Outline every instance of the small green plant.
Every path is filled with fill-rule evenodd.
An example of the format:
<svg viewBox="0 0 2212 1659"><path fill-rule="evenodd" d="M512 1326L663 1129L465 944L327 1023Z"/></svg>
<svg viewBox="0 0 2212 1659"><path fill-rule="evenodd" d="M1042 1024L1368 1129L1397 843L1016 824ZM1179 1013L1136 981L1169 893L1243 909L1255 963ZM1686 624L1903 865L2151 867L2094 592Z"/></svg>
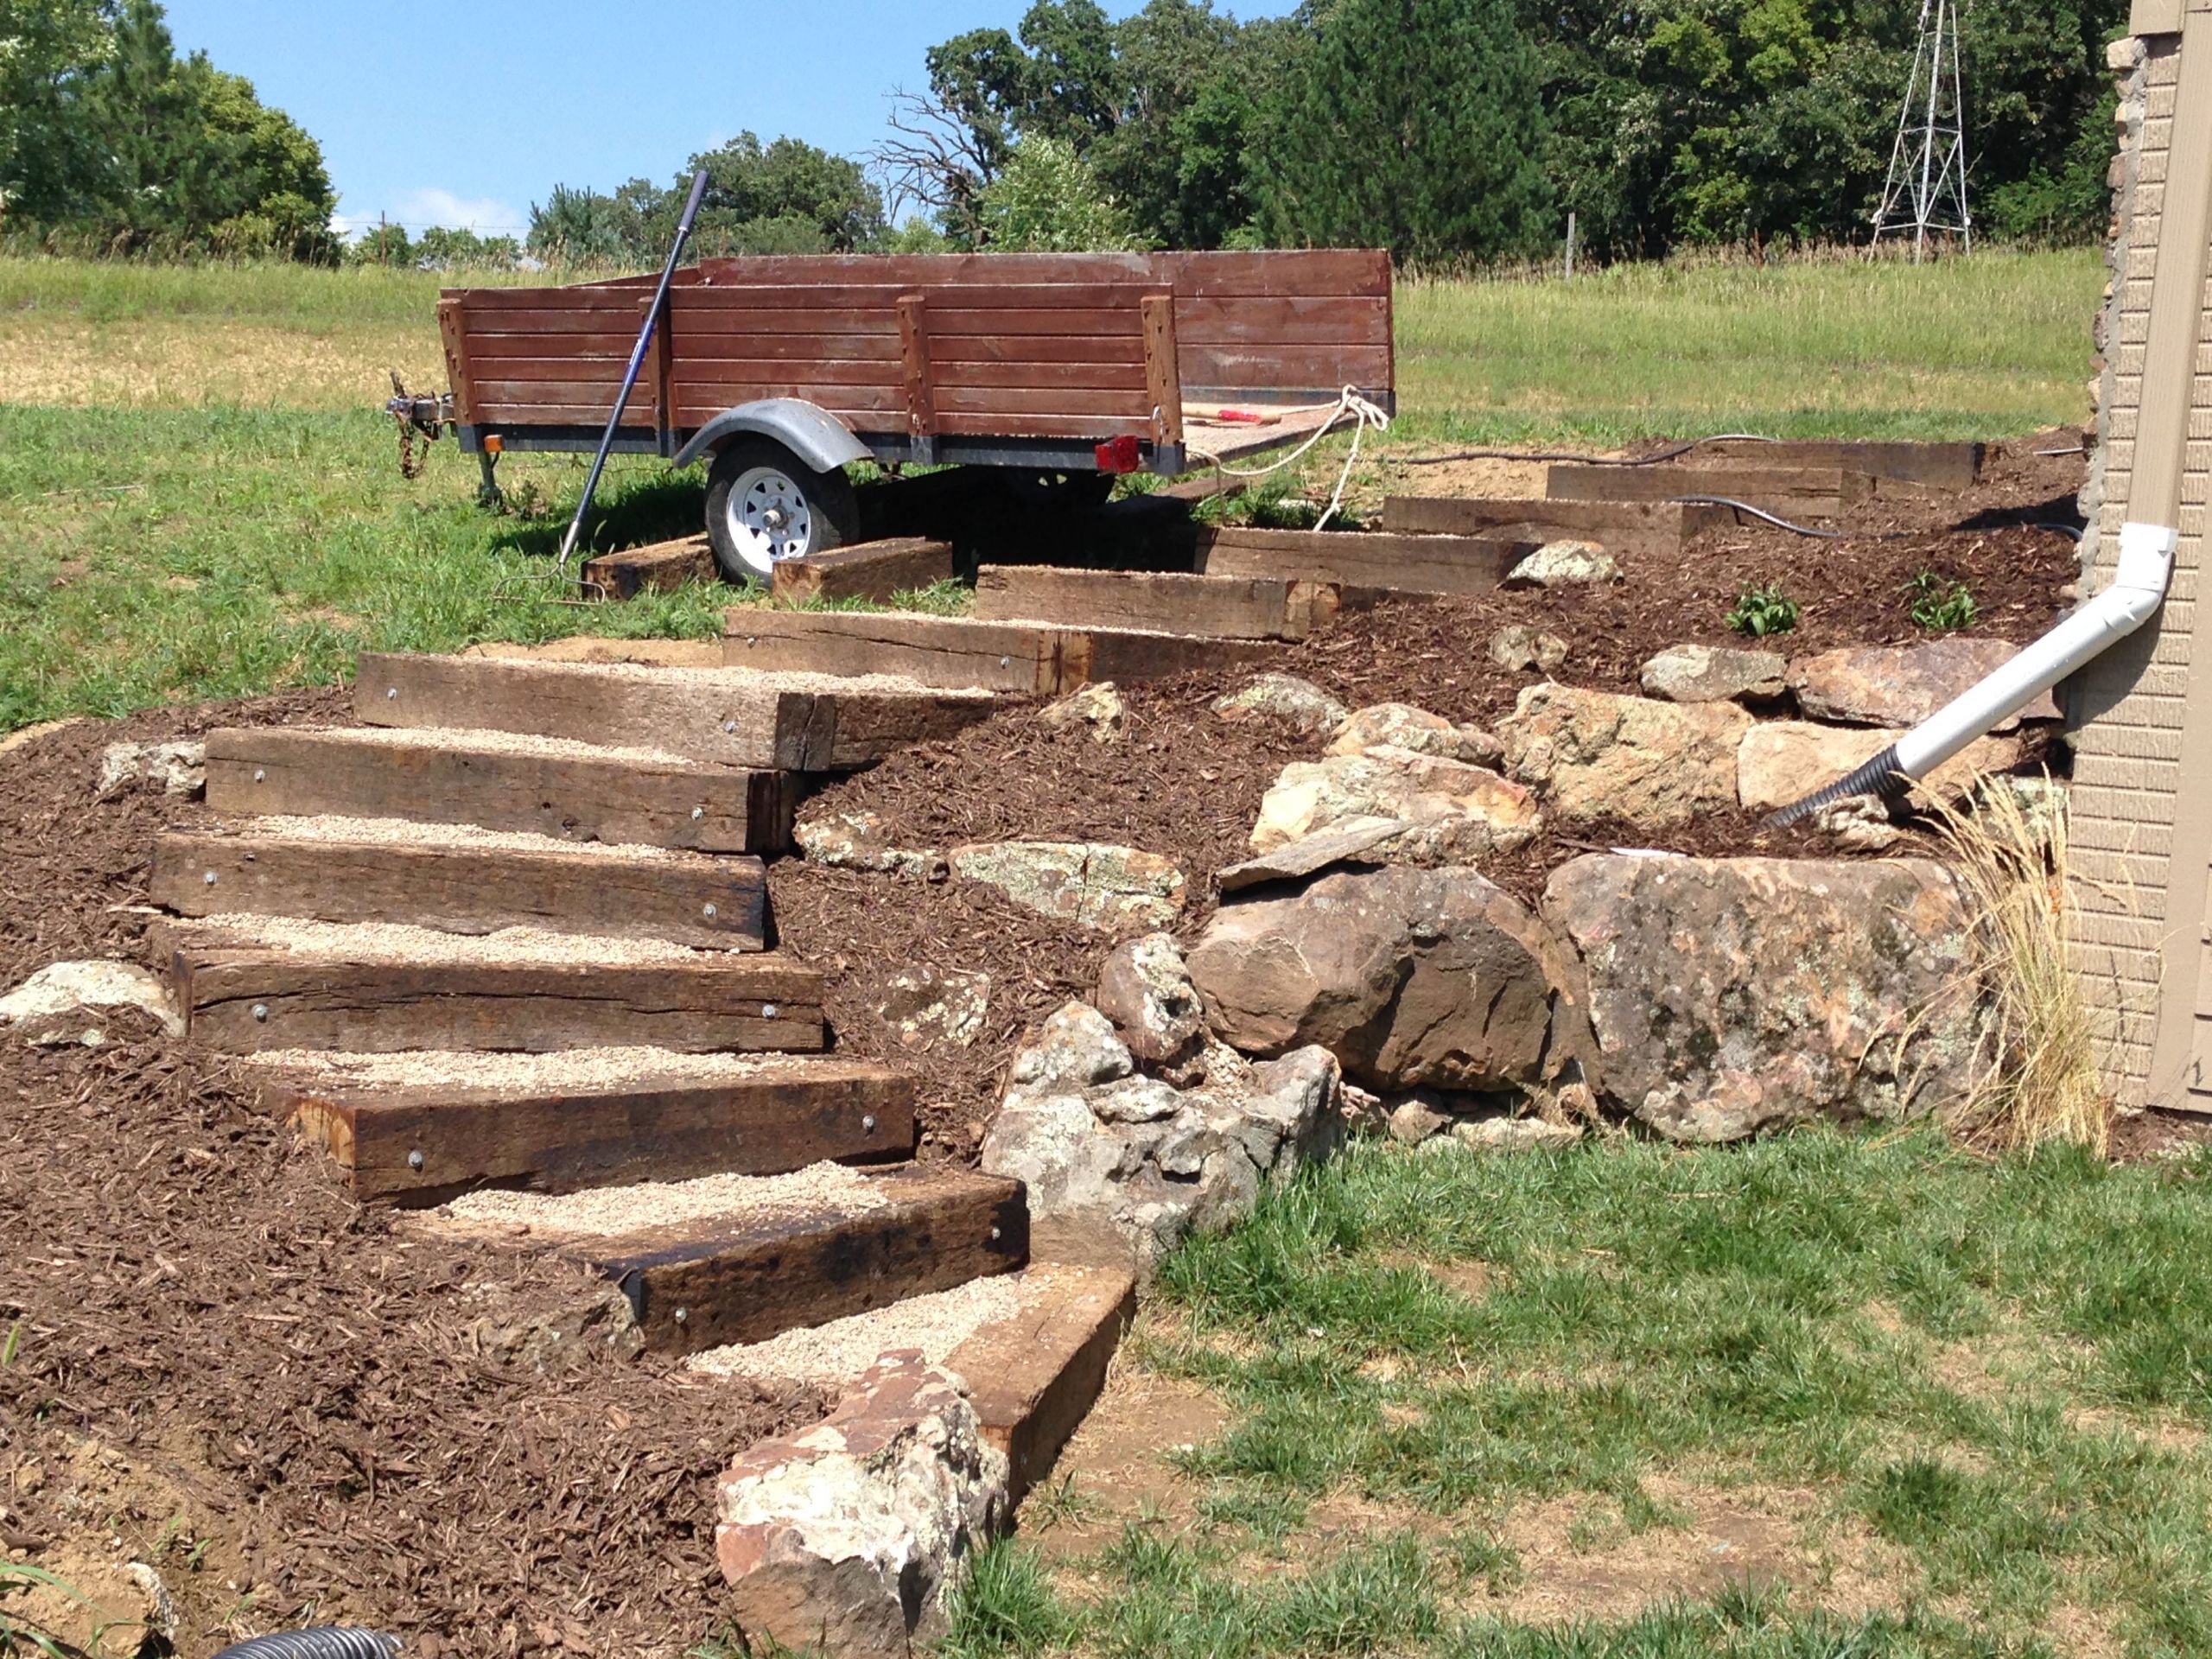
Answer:
<svg viewBox="0 0 2212 1659"><path fill-rule="evenodd" d="M1930 569L1922 569L1904 585L1903 591L1910 601L1910 614L1915 625L1928 632L1954 631L1971 626L1978 617L1978 607L1967 585L1962 582L1947 582Z"/></svg>
<svg viewBox="0 0 2212 1659"><path fill-rule="evenodd" d="M1725 622L1733 630L1757 639L1795 630L1802 615L1799 604L1785 594L1777 583L1763 587L1745 587L1740 590L1736 607L1726 614Z"/></svg>

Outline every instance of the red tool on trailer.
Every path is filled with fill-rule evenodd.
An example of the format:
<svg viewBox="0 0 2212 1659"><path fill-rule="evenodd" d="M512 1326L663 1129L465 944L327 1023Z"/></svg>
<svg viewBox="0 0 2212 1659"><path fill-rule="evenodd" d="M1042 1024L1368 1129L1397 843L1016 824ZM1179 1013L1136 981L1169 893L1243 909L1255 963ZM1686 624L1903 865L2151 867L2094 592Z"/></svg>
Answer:
<svg viewBox="0 0 2212 1659"><path fill-rule="evenodd" d="M709 465L707 528L722 570L734 579L766 575L775 563L855 540L858 506L843 468L855 462L953 464L1002 469L1028 493L1103 502L1115 474L1146 471L1173 476L1201 461L1244 457L1312 437L1325 423L1393 409L1392 276L1385 252L1319 251L1244 253L771 257L709 259L674 274L545 288L449 289L438 307L453 393L392 410L404 422L455 424L463 447L492 462L504 451L597 451L647 313L659 306L645 364L613 434L613 449Z"/></svg>

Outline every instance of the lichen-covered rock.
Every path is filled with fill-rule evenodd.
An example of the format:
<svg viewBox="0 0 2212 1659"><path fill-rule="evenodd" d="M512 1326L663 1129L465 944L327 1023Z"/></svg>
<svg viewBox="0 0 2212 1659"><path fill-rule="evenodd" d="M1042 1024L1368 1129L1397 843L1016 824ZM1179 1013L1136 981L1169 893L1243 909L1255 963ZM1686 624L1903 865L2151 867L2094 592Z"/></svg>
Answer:
<svg viewBox="0 0 2212 1659"><path fill-rule="evenodd" d="M981 1162L985 1172L1022 1180L1038 1236L1077 1256L1103 1249L1127 1255L1146 1269L1195 1230L1224 1229L1249 1213L1264 1186L1287 1179L1301 1161L1325 1156L1342 1134L1338 1067L1325 1052L1307 1049L1259 1066L1219 1046L1205 1054L1204 1083L1188 1090L1122 1070L1128 1058L1101 1014L1073 1003L1053 1015L1039 1043L1016 1055L1008 1092L984 1138Z"/></svg>
<svg viewBox="0 0 2212 1659"><path fill-rule="evenodd" d="M1331 757L1356 756L1384 747L1438 756L1485 766L1496 766L1503 758L1503 747L1495 737L1476 727L1459 725L1438 715L1403 703L1382 703L1354 711L1333 734L1324 754Z"/></svg>
<svg viewBox="0 0 2212 1659"><path fill-rule="evenodd" d="M57 962L38 970L11 993L0 999L0 1026L23 1040L41 1046L73 1043L96 1046L105 1040L105 1024L117 1009L134 1008L154 1018L172 1035L181 1033L184 1024L166 983L146 969L127 962L100 960Z"/></svg>
<svg viewBox="0 0 2212 1659"><path fill-rule="evenodd" d="M1908 728L1921 722L2017 655L2019 647L2000 639L1945 638L1912 645L1838 649L1799 660L1789 665L1788 678L1802 713L1811 718L1859 725ZM2057 719L2060 712L2048 692L1993 730L2013 730L2020 718Z"/></svg>
<svg viewBox="0 0 2212 1659"><path fill-rule="evenodd" d="M1424 1087L1490 1092L1535 1085L1559 1066L1588 1053L1573 964L1528 908L1471 868L1392 869L1328 875L1292 897L1225 903L1189 955L1190 968L1216 1034L1238 1050L1263 1056L1313 1045L1332 1052L1355 1082L1385 1093Z"/></svg>
<svg viewBox="0 0 2212 1659"><path fill-rule="evenodd" d="M1669 828L1736 802L1738 752L1753 718L1732 702L1681 705L1546 683L1524 688L1512 715L1498 724L1512 776L1538 790L1551 810L1568 818L1617 817L1654 828Z"/></svg>
<svg viewBox="0 0 2212 1659"><path fill-rule="evenodd" d="M944 855L936 849L898 847L887 823L874 811L861 810L826 815L798 822L794 828L794 838L807 861L836 868L893 874L918 880L942 876L946 868Z"/></svg>
<svg viewBox="0 0 2212 1659"><path fill-rule="evenodd" d="M912 1642L940 1637L947 1628L947 1598L974 1554L989 1541L1007 1498L1007 1455L987 1443L958 1378L910 1353L894 1353L880 1361L825 1420L803 1431L758 1443L740 1456L719 1482L716 1552L738 1624L747 1637L834 1659L907 1659Z"/></svg>
<svg viewBox="0 0 2212 1659"><path fill-rule="evenodd" d="M1178 1065L1190 1059L1205 1046L1205 1026L1203 1005L1190 978L1182 948L1170 934L1157 932L1122 944L1109 956L1101 970L1096 1006L1111 1022L1134 1056L1156 1065Z"/></svg>
<svg viewBox="0 0 2212 1659"><path fill-rule="evenodd" d="M1112 682L1095 682L1039 710L1039 721L1055 729L1087 728L1094 741L1105 745L1120 741L1128 721L1126 705Z"/></svg>
<svg viewBox="0 0 2212 1659"><path fill-rule="evenodd" d="M1269 672L1259 675L1236 690L1221 696L1211 704L1211 712L1225 721L1236 721L1261 718L1278 721L1303 734L1334 730L1348 716L1344 705L1310 682L1292 675Z"/></svg>
<svg viewBox="0 0 2212 1659"><path fill-rule="evenodd" d="M1021 907L1089 929L1116 931L1166 926L1181 911L1185 897L1185 878L1169 859L1112 844L1014 842L957 847L950 855L950 868L962 878L995 887Z"/></svg>
<svg viewBox="0 0 2212 1659"><path fill-rule="evenodd" d="M1853 861L1588 855L1554 872L1543 895L1543 916L1580 954L1601 1064L1601 1095L1660 1134L1684 1141L1726 1141L1809 1117L1901 1119L1955 1101L1967 1084L1981 1014L1969 986L1967 919L1948 870L1930 861Z"/></svg>
<svg viewBox="0 0 2212 1659"><path fill-rule="evenodd" d="M199 795L205 790L206 744L202 740L181 740L152 743L119 742L106 747L95 794L100 801L112 800L133 786L157 787L166 795L185 797Z"/></svg>
<svg viewBox="0 0 2212 1659"><path fill-rule="evenodd" d="M1509 671L1535 671L1549 674L1565 664L1569 649L1566 641L1555 635L1519 623L1498 628L1488 642L1487 653L1491 661Z"/></svg>
<svg viewBox="0 0 2212 1659"><path fill-rule="evenodd" d="M1486 768L1453 760L1388 747L1287 766L1264 797L1249 844L1258 855L1376 819L1402 820L1409 827L1371 848L1376 861L1407 863L1461 862L1526 845L1541 829L1541 817L1531 791Z"/></svg>
<svg viewBox="0 0 2212 1659"><path fill-rule="evenodd" d="M982 1031L988 1009L991 981L988 974L963 970L939 970L925 967L902 970L892 976L878 1013L904 1046L927 1047L947 1044L962 1047L971 1046Z"/></svg>
<svg viewBox="0 0 2212 1659"><path fill-rule="evenodd" d="M1618 562L1599 543L1584 540L1563 539L1548 543L1517 563L1505 578L1505 586L1549 588L1618 582L1623 579Z"/></svg>
<svg viewBox="0 0 2212 1659"><path fill-rule="evenodd" d="M1223 895L1275 881L1301 880L1339 865L1353 863L1382 864L1393 861L1388 855L1375 851L1398 838L1414 827L1404 818L1348 818L1325 832L1294 841L1218 871L1216 877L1217 889Z"/></svg>
<svg viewBox="0 0 2212 1659"><path fill-rule="evenodd" d="M1875 728L1829 727L1805 721L1770 721L1752 727L1745 734L1738 751L1738 786L1741 805L1751 810L1770 811L1790 804L1846 777L1904 736L1904 731ZM1952 803L1966 798L1985 775L2006 771L2019 762L2020 750L2018 738L1988 737L1977 740L1920 783L1920 789Z"/></svg>
<svg viewBox="0 0 2212 1659"><path fill-rule="evenodd" d="M1698 703L1749 699L1764 701L1781 697L1786 688L1787 662L1777 652L1685 644L1658 653L1643 665L1638 680L1646 696L1676 703Z"/></svg>

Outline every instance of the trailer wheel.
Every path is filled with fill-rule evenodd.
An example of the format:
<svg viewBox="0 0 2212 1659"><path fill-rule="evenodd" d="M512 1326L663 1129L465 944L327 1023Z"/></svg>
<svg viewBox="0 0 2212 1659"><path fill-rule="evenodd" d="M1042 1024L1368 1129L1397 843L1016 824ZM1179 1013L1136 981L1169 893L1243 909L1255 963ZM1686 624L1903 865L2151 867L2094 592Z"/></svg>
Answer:
<svg viewBox="0 0 2212 1659"><path fill-rule="evenodd" d="M729 581L767 580L776 563L845 545L857 536L858 510L855 489L842 471L817 472L807 467L791 450L772 440L755 437L734 442L718 453L709 472L706 506L707 528L719 568Z"/></svg>

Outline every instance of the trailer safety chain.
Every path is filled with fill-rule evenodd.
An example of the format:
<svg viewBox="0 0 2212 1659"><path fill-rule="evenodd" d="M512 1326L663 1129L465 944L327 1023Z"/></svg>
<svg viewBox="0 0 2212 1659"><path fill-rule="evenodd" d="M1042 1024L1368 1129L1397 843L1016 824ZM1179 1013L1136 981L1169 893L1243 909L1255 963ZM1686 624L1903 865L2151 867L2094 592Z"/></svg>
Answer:
<svg viewBox="0 0 2212 1659"><path fill-rule="evenodd" d="M1370 428L1378 434L1389 431L1390 416L1352 386L1345 385L1328 417L1304 443L1278 461L1254 470L1228 467L1219 456L1192 443L1190 452L1211 463L1217 478L1262 479L1297 464L1346 418L1354 421L1352 442L1325 510L1314 524L1315 531L1324 530L1341 509L1344 497L1358 460L1364 435Z"/></svg>
<svg viewBox="0 0 2212 1659"><path fill-rule="evenodd" d="M399 429L399 464L402 479L411 481L421 477L428 467L429 446L436 442L445 427L454 422L452 394L416 395L409 393L397 371L388 371L395 396L385 404L385 411L393 416Z"/></svg>

